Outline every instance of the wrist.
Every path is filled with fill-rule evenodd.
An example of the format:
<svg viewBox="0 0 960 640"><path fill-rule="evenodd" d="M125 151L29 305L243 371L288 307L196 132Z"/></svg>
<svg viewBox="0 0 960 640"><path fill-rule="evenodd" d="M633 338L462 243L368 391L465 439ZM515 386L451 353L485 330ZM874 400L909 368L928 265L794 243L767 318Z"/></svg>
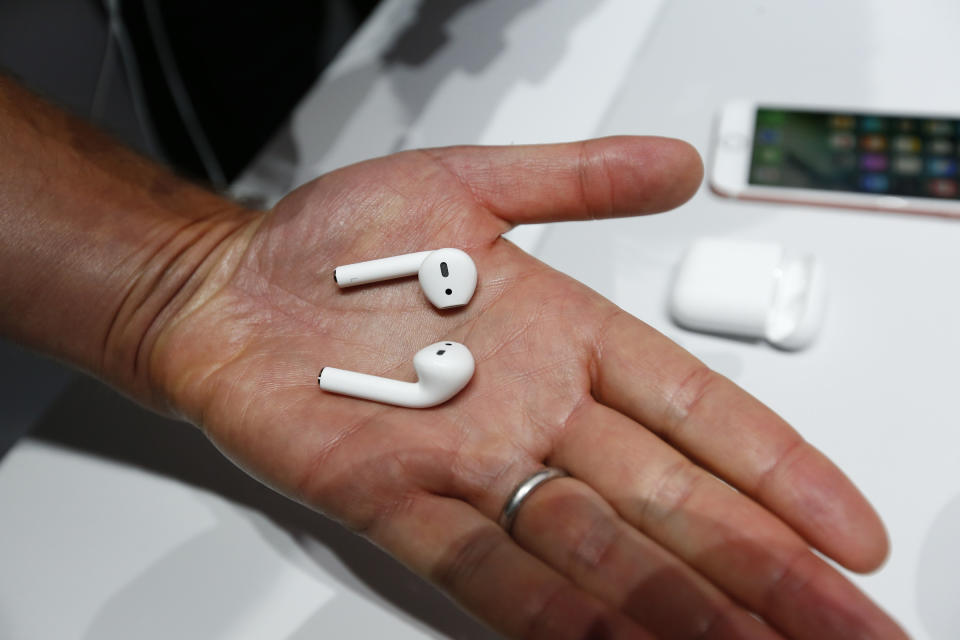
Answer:
<svg viewBox="0 0 960 640"><path fill-rule="evenodd" d="M260 216L174 175L169 171L119 146L111 138L38 98L0 74L0 228L0 322L0 334L98 375L143 401L157 406L159 393L150 372L158 337L209 281L211 274L226 267L217 261Z"/></svg>
<svg viewBox="0 0 960 640"><path fill-rule="evenodd" d="M174 347L167 338L173 330L189 323L191 317L225 285L239 264L253 233L264 214L247 210L228 201L219 199L210 211L166 230L152 246L142 252L143 261L130 271L121 290L122 294L109 324L102 332L104 336L97 374L152 407L167 412L179 412L175 382L181 377L176 367L183 359L170 352Z"/></svg>

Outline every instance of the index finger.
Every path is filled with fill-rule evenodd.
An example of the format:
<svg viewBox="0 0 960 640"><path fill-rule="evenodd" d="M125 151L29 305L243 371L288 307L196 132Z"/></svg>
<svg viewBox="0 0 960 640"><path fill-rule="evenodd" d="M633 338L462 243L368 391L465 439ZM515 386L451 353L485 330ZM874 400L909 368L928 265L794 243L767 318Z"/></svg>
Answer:
<svg viewBox="0 0 960 640"><path fill-rule="evenodd" d="M774 512L815 547L853 571L868 571L880 566L888 552L887 534L876 512L844 474L775 413L726 378L714 372L669 339L625 312L610 317L596 346L593 391L599 401L634 419L723 479Z"/></svg>

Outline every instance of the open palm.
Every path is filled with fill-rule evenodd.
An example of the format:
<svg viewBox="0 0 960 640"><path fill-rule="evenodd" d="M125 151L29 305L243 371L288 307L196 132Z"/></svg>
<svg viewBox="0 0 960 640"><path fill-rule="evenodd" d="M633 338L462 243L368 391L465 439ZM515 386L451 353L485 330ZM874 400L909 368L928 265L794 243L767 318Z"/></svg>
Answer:
<svg viewBox="0 0 960 640"><path fill-rule="evenodd" d="M845 477L774 414L661 335L586 287L539 262L499 236L517 223L655 212L677 206L694 191L702 173L697 155L684 143L656 138L614 138L550 147L460 148L402 153L333 172L293 192L267 214L254 216L218 242L184 305L163 327L150 359L151 373L172 403L201 426L228 456L263 481L357 530L433 581L490 624L510 636L543 638L634 637L900 637L898 627L813 551L812 546L854 570L874 569L886 555L886 537L875 514ZM445 338L466 344L476 359L476 376L462 392L444 405L426 410L405 409L324 393L317 388L316 374L325 365L413 381L412 355L422 347ZM447 246L462 248L474 258L480 275L476 294L465 308L438 311L426 301L415 278L340 291L331 277L336 265ZM546 483L523 505L510 537L495 522L506 498L517 484L543 466L561 467L572 476Z"/></svg>

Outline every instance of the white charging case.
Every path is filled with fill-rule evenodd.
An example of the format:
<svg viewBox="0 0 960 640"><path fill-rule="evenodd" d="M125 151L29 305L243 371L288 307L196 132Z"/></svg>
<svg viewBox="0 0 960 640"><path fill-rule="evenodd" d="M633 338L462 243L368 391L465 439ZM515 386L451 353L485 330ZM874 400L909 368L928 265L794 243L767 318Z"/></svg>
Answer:
<svg viewBox="0 0 960 640"><path fill-rule="evenodd" d="M789 252L776 243L731 240L723 238L702 238L692 244L678 267L670 297L670 312L676 322L683 327L694 330L754 339L763 339L783 349L802 349L812 343L822 323L826 305L826 296L822 268L814 255Z"/></svg>

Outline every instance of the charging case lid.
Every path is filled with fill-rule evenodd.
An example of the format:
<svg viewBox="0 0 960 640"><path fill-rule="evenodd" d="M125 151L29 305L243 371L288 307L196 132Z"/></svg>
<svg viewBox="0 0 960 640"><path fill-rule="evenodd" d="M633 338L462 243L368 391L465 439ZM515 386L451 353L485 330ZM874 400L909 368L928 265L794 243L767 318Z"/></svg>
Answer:
<svg viewBox="0 0 960 640"><path fill-rule="evenodd" d="M783 349L800 349L809 345L818 333L825 310L825 291L822 268L813 255L787 252L777 243L743 241L720 238L702 238L692 244L678 267L670 298L670 312L677 323L688 329L765 340Z"/></svg>

